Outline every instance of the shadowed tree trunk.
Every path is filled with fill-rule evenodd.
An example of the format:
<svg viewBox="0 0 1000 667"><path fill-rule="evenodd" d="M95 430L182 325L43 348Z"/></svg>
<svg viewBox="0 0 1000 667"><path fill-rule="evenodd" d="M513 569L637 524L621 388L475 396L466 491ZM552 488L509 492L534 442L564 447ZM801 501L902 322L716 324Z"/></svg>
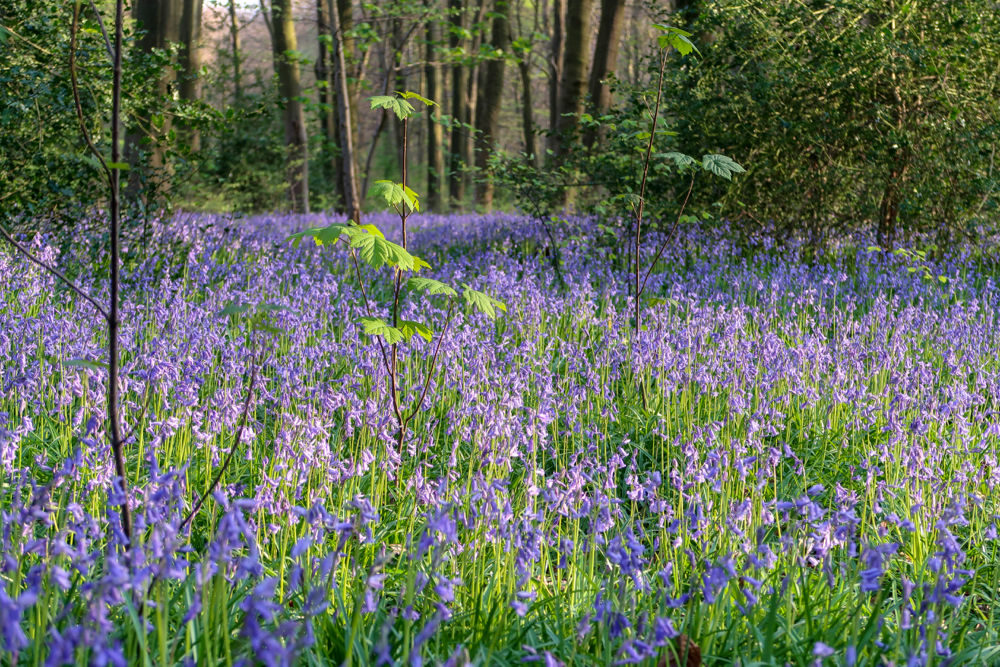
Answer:
<svg viewBox="0 0 1000 667"><path fill-rule="evenodd" d="M554 152L558 151L558 138L556 132L558 127L560 110L559 105L560 100L559 89L562 76L564 57L565 5L566 0L553 0L553 21L552 38L550 44L549 81L549 127L548 148Z"/></svg>
<svg viewBox="0 0 1000 667"><path fill-rule="evenodd" d="M444 148L444 132L440 121L440 107L434 106L427 109L427 210L441 212L444 208L445 183L444 178L446 171ZM426 31L425 59L426 97L440 104L443 91L443 83L441 69L435 62L436 54L435 49L440 39L440 26L437 20L432 18L427 21ZM436 4L433 0L429 0L426 5L432 10Z"/></svg>
<svg viewBox="0 0 1000 667"><path fill-rule="evenodd" d="M588 56L591 31L591 15L593 0L569 0L567 4L566 34L558 101L559 114L556 125L557 140L560 145L568 141L572 141L577 132L578 124L578 116L583 110L584 99L587 91Z"/></svg>
<svg viewBox="0 0 1000 667"><path fill-rule="evenodd" d="M183 7L180 31L180 62L181 68L179 86L179 95L181 99L190 102L201 101L201 86L200 73L201 63L200 50L201 44L202 10L203 4L202 0L183 0ZM188 129L187 138L191 152L200 151L200 132L196 129Z"/></svg>
<svg viewBox="0 0 1000 667"><path fill-rule="evenodd" d="M494 192L493 184L487 173L488 158L498 138L500 113L502 105L506 61L504 57L509 50L510 34L508 18L508 5L506 0L495 0L491 30L491 40L493 47L501 52L501 57L491 59L486 64L482 87L477 105L476 128L482 132L476 154L476 162L481 180L477 189L477 203L487 210L492 207Z"/></svg>
<svg viewBox="0 0 1000 667"><path fill-rule="evenodd" d="M274 40L273 46L278 67L279 93L284 105L283 115L287 153L287 172L289 199L291 210L305 214L309 211L308 190L308 149L298 63L296 59L297 41L292 12L292 0L275 0L272 6L273 15L272 19Z"/></svg>
<svg viewBox="0 0 1000 667"><path fill-rule="evenodd" d="M590 99L597 116L605 114L610 107L611 97L610 88L604 80L616 69L619 44L624 20L625 0L602 0L600 22L596 42L588 89ZM599 136L599 132L589 129L585 136L585 145L592 146Z"/></svg>
<svg viewBox="0 0 1000 667"><path fill-rule="evenodd" d="M159 113L157 122L153 121L156 109L144 109L139 111L139 123L130 129L126 137L126 155L131 166L127 189L129 199L136 199L142 191L148 195L151 188L163 192L169 191L169 166L166 160L163 140L172 128L171 115ZM183 8L180 0L161 0L157 2L136 2L132 9L133 18L142 32L135 46L143 53L149 54L156 50L164 50L180 39L181 16ZM162 98L167 98L176 79L176 69L164 66L157 81L156 93ZM147 171L140 168L139 152L148 152Z"/></svg>
<svg viewBox="0 0 1000 667"><path fill-rule="evenodd" d="M465 181L462 166L463 144L466 140L467 130L463 125L468 123L468 107L467 103L468 71L464 63L459 62L452 66L451 87L451 107L452 125L450 141L449 170L449 192L452 208L462 207L465 197ZM457 49L465 49L467 45L461 34L465 28L465 9L463 0L449 0L448 5L452 28L449 40L449 45L453 51Z"/></svg>

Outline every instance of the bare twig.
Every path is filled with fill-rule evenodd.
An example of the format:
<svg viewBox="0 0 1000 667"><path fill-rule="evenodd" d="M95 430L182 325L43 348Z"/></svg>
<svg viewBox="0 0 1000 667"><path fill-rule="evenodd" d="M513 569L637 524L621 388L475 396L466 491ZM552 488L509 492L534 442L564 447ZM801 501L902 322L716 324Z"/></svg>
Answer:
<svg viewBox="0 0 1000 667"><path fill-rule="evenodd" d="M684 211L691 195L695 178L695 174L693 172L686 195L680 208L675 222L663 243L655 255L646 272L638 291L637 298L644 292L648 280L657 262L660 258L668 245L672 240L677 229Z"/></svg>
<svg viewBox="0 0 1000 667"><path fill-rule="evenodd" d="M35 256L29 250L16 240L2 227L0 227L0 234L4 239L25 256L28 260L42 268L57 278L78 295L95 308L102 318L107 319L109 313L100 304L61 272L55 268L47 264Z"/></svg>
<svg viewBox="0 0 1000 667"><path fill-rule="evenodd" d="M79 4L75 4L72 18L69 63L69 70L75 110L82 135L88 148L100 163L110 187L113 179L107 162L94 144L87 128L80 97L76 69L76 48L79 25L80 8ZM116 63L118 59L112 58L112 63Z"/></svg>
<svg viewBox="0 0 1000 667"><path fill-rule="evenodd" d="M178 532L182 531L193 519L200 510L206 500L215 490L220 482L241 442L242 435L245 429L258 375L258 367L262 360L258 358L253 364L250 381L244 403L239 425L233 442L221 466L207 489L183 519L178 528Z"/></svg>
<svg viewBox="0 0 1000 667"><path fill-rule="evenodd" d="M93 0L89 0L89 5L97 20L105 45L109 59L113 63L115 60L114 53L102 17Z"/></svg>

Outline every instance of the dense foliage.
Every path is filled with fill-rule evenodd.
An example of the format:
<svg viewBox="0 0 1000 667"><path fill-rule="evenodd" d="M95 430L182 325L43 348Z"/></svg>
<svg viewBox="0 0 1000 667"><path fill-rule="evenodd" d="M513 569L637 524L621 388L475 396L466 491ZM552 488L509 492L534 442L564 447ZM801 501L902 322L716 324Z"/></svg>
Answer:
<svg viewBox="0 0 1000 667"><path fill-rule="evenodd" d="M881 244L890 245L903 234L934 231L940 244L969 237L976 222L996 216L1000 171L995 163L1000 135L1000 15L994 1L970 0L943 3L872 0L837 0L833 3L720 1L703 3L693 30L709 39L695 68L677 73L667 102L682 146L720 150L738 158L750 171L731 188L707 187L697 189L694 200L704 206L720 200L729 216L775 224L784 235L802 231L818 246L853 229L878 226Z"/></svg>
<svg viewBox="0 0 1000 667"><path fill-rule="evenodd" d="M933 280L910 270L914 261L844 244L830 263L804 265L764 240L748 255L714 234L685 233L656 268L650 289L663 300L645 313L646 328L632 341L627 273L610 269L601 250L581 240L564 249L566 290L555 290L537 223L506 217L411 217L411 248L438 267L425 276L503 294L509 311L494 321L471 310L458 313L430 382L429 399L399 453L377 347L357 323L366 305L346 252L283 242L290 233L324 223L316 217L185 218L156 224L148 258L127 271L122 335L128 466L137 543L124 551L105 428L103 328L90 308L20 257L1 253L0 513L0 650L6 663L229 664L250 659L272 664L511 663L523 660L582 664L651 661L675 649L697 650L707 664L941 664L987 664L998 660L997 588L998 288L992 272L959 253L923 262ZM106 281L81 244L60 255L40 237L33 246L45 260L76 268L83 286L100 296ZM446 307L415 293L403 306L403 317L441 325ZM406 401L417 392L427 343L417 335L401 347L413 351ZM267 312L267 327L225 310L235 302ZM593 221L566 222L581 239L592 238ZM391 287L375 285L375 304L391 302ZM203 497L227 460L231 461L213 495ZM640 383L649 391L649 409L640 404Z"/></svg>

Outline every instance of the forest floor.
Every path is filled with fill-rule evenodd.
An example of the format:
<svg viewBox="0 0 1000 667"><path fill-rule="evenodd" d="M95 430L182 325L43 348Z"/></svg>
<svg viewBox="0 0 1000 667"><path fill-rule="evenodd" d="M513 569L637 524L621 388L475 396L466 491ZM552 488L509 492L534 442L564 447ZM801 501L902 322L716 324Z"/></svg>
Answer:
<svg viewBox="0 0 1000 667"><path fill-rule="evenodd" d="M123 413L134 544L125 550L105 421L106 333L93 308L19 256L0 251L0 662L23 664L477 664L646 664L771 665L994 664L1000 661L998 518L1000 511L1000 291L993 276L959 251L933 262L845 244L823 262L805 263L765 242L737 245L717 231L687 232L671 245L650 278L641 331L633 333L630 275L615 244L599 243L596 223L574 219L560 229L562 285L553 272L544 231L522 217L413 217L409 249L432 266L421 275L491 293L507 306L494 320L458 304L449 325L447 297L405 293L403 316L432 330L399 344L401 404L411 407L429 385L400 450L380 349L359 323L363 316L385 317L392 295L389 273L363 270L364 297L346 250L286 239L322 216L183 217L153 225L151 242L127 252L121 333ZM106 299L106 265L83 237L58 250L37 238L32 247L98 298ZM391 239L398 219L369 216ZM648 263L660 237L654 233L644 247Z"/></svg>

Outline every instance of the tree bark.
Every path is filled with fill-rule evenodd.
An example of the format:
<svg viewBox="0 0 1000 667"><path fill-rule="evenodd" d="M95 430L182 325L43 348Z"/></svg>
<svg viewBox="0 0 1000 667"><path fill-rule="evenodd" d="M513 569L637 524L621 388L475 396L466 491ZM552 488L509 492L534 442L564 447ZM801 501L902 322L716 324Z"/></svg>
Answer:
<svg viewBox="0 0 1000 667"><path fill-rule="evenodd" d="M201 58L200 54L203 0L183 0L182 19L180 29L180 61L181 69L179 87L179 97L186 102L198 102L201 98L201 82L200 78ZM187 129L187 138L191 152L196 152L200 150L201 140L199 130L195 128Z"/></svg>
<svg viewBox="0 0 1000 667"><path fill-rule="evenodd" d="M292 52L297 52L297 40L292 12L292 0L275 0L272 5L273 43L274 54L278 65L279 93L284 105L283 113L286 145L288 156L287 171L289 202L292 210L301 213L309 213L308 166L308 147L301 90L299 66Z"/></svg>
<svg viewBox="0 0 1000 667"><path fill-rule="evenodd" d="M487 173L489 155L494 149L498 136L500 115L502 104L506 62L504 58L509 50L510 34L508 18L508 5L506 0L496 0L494 8L491 30L491 39L493 47L501 52L501 57L491 59L486 63L484 79L477 105L476 128L482 132L476 156L476 164L479 170L480 182L477 191L477 203L487 211L492 207L494 194L493 182Z"/></svg>
<svg viewBox="0 0 1000 667"><path fill-rule="evenodd" d="M553 27L550 45L549 82L549 132L548 142L550 151L557 152L558 148L558 138L556 133L559 120L559 88L562 75L564 58L565 0L553 0Z"/></svg>
<svg viewBox="0 0 1000 667"><path fill-rule="evenodd" d="M126 137L126 155L131 166L126 192L131 200L137 198L141 191L147 200L153 190L169 192L169 166L166 159L164 140L172 128L171 115L161 114L162 123L153 123L154 109L145 109L139 112L140 119L139 126L131 128ZM136 2L132 9L133 17L142 32L135 45L141 53L150 54L157 49L162 50L179 41L182 7L180 0L162 0L158 2ZM176 71L171 67L166 67L161 70L156 87L156 93L162 99L169 97L176 78ZM148 151L148 160L145 165L140 165L140 155L141 151ZM141 167L148 166L148 171Z"/></svg>
<svg viewBox="0 0 1000 667"><path fill-rule="evenodd" d="M335 184L340 182L340 153L338 145L334 89L335 91L332 50L328 48L331 31L326 0L316 0L317 14L318 55L315 65L316 84L318 96L320 121L324 139L324 151L330 157L324 161L324 176ZM340 186L335 185L339 193L343 190Z"/></svg>
<svg viewBox="0 0 1000 667"><path fill-rule="evenodd" d="M427 209L434 212L441 212L444 208L445 185L444 180L446 170L444 150L444 132L440 120L440 106L432 106L427 111ZM443 91L442 70L435 63L436 54L435 49L441 38L439 22L432 18L427 21L426 30L425 57L426 96L431 100L440 103ZM427 0L428 7L433 8L436 0Z"/></svg>
<svg viewBox="0 0 1000 667"><path fill-rule="evenodd" d="M358 193L358 187L352 127L352 106L348 86L345 56L345 37L341 19L341 14L332 0L326 0L328 4L328 11L330 18L330 31L334 48L333 59L336 97L337 103L337 120L341 151L341 178L345 209L349 217L356 222L360 222L360 199Z"/></svg>
<svg viewBox="0 0 1000 667"><path fill-rule="evenodd" d="M468 72L464 63L459 62L452 66L451 87L451 111L452 121L449 162L449 192L452 208L459 208L463 205L465 197L465 181L462 166L463 145L467 136L467 128L463 125L468 123L468 106L467 102ZM466 48L466 40L462 38L460 33L465 29L465 8L463 0L449 0L448 6L451 17L452 30L449 39L449 46L453 50Z"/></svg>
<svg viewBox="0 0 1000 667"><path fill-rule="evenodd" d="M236 10L236 0L229 0L228 9L230 20L230 36L232 55L231 64L233 72L234 94L234 104L239 105L242 97L240 41L239 32L239 27Z"/></svg>
<svg viewBox="0 0 1000 667"><path fill-rule="evenodd" d="M593 0L568 0L567 7L566 38L559 92L559 116L556 124L557 148L574 139L578 126L578 116L583 110L583 104L587 89L587 69Z"/></svg>
<svg viewBox="0 0 1000 667"><path fill-rule="evenodd" d="M610 107L611 91L605 80L616 68L619 44L624 20L625 0L601 0L601 13L588 89L591 103L598 116L606 113ZM592 146L597 139L600 133L589 129L585 136L585 145Z"/></svg>

